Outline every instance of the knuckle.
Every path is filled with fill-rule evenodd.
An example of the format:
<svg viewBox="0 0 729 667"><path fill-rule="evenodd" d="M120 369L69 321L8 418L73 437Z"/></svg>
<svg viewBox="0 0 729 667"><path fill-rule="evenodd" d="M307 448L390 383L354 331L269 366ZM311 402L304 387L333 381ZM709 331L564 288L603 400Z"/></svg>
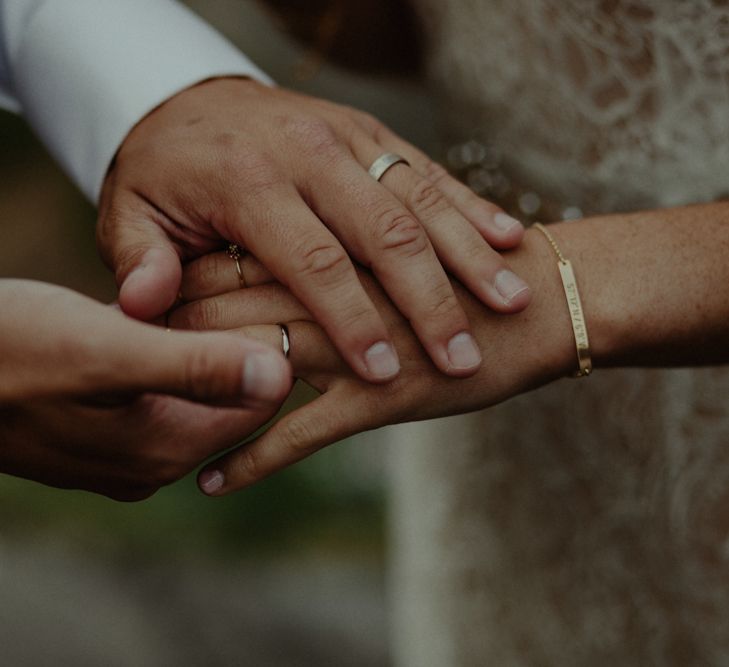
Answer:
<svg viewBox="0 0 729 667"><path fill-rule="evenodd" d="M182 288L183 294L191 293L195 295L201 292L227 284L234 273L231 269L229 257L225 256L225 261L221 261L214 255L209 255L200 260L192 262L185 267L184 272Z"/></svg>
<svg viewBox="0 0 729 667"><path fill-rule="evenodd" d="M375 142L379 144L386 144L391 138L391 130L380 119L366 112L362 112L358 117L360 124Z"/></svg>
<svg viewBox="0 0 729 667"><path fill-rule="evenodd" d="M415 212L418 216L430 218L433 217L449 208L448 201L438 187L426 179L423 179L418 181L408 194L406 201L409 208Z"/></svg>
<svg viewBox="0 0 729 667"><path fill-rule="evenodd" d="M423 166L423 173L426 179L436 186L438 186L450 177L449 172L440 164L432 160L427 160Z"/></svg>
<svg viewBox="0 0 729 667"><path fill-rule="evenodd" d="M357 109L351 109L352 113L359 124L369 133L374 136L381 124L381 122L373 115L368 112Z"/></svg>
<svg viewBox="0 0 729 667"><path fill-rule="evenodd" d="M408 257L420 254L428 248L428 241L424 230L418 221L406 209L389 209L379 215L373 227L376 232L382 250L395 250Z"/></svg>
<svg viewBox="0 0 729 667"><path fill-rule="evenodd" d="M176 320L175 325L194 330L213 330L221 328L221 310L217 300L213 299L207 299L189 305L179 309L180 317L182 321Z"/></svg>
<svg viewBox="0 0 729 667"><path fill-rule="evenodd" d="M263 193L269 190L279 183L281 179L279 172L273 160L267 155L253 146L240 141L237 137L229 138L227 132L217 138L216 144L219 154L220 168L216 171L223 183L223 187L226 192L235 192L238 188L248 196Z"/></svg>
<svg viewBox="0 0 729 667"><path fill-rule="evenodd" d="M433 299L429 306L429 317L439 319L453 318L454 314L460 310L460 305L457 298L448 284L441 289L436 290L432 293Z"/></svg>
<svg viewBox="0 0 729 667"><path fill-rule="evenodd" d="M326 243L322 244L313 244L305 245L297 254L298 259L292 262L296 273L330 283L340 282L350 271L350 264L348 256L342 247L333 243Z"/></svg>
<svg viewBox="0 0 729 667"><path fill-rule="evenodd" d="M304 117L286 118L282 130L283 135L287 141L299 147L308 157L329 155L340 147L340 141L332 125L325 119L313 116Z"/></svg>
<svg viewBox="0 0 729 667"><path fill-rule="evenodd" d="M236 475L240 475L243 480L255 481L261 479L266 475L263 464L256 449L252 447L247 447L240 450L236 457Z"/></svg>
<svg viewBox="0 0 729 667"><path fill-rule="evenodd" d="M220 370L206 346L192 349L188 352L182 364L182 386L187 396L206 398L225 397L229 392L229 374L225 373L215 372Z"/></svg>
<svg viewBox="0 0 729 667"><path fill-rule="evenodd" d="M493 276L501 269L506 267L506 261L481 238L477 238L476 242L463 243L459 245L459 264L466 270L469 266L476 272L478 276Z"/></svg>
<svg viewBox="0 0 729 667"><path fill-rule="evenodd" d="M361 344L359 332L366 330L372 326L372 319L376 312L374 312L368 302L363 302L358 299L350 303L341 305L338 314L338 323L341 344L348 348L353 348Z"/></svg>
<svg viewBox="0 0 729 667"><path fill-rule="evenodd" d="M315 434L310 424L306 421L302 419L290 419L280 425L279 435L283 445L286 450L294 453L296 457L303 457L315 448Z"/></svg>

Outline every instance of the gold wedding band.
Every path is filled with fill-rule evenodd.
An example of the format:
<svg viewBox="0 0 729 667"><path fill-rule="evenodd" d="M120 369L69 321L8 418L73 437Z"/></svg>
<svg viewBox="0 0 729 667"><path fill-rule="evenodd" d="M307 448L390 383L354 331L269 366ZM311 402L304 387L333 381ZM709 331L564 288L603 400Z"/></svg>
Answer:
<svg viewBox="0 0 729 667"><path fill-rule="evenodd" d="M405 158L393 153L385 153L376 159L369 168L369 173L376 181L380 181L386 172L392 167L400 163L410 166L409 162Z"/></svg>
<svg viewBox="0 0 729 667"><path fill-rule="evenodd" d="M282 342L282 351L285 358L288 359L290 354L291 347L289 334L288 327L283 323L277 323L277 326L279 326L281 332Z"/></svg>
<svg viewBox="0 0 729 667"><path fill-rule="evenodd" d="M229 243L227 250L227 253L230 258L234 260L238 277L239 285L241 289L245 288L246 284L241 267L240 262L244 252L240 246L234 243Z"/></svg>

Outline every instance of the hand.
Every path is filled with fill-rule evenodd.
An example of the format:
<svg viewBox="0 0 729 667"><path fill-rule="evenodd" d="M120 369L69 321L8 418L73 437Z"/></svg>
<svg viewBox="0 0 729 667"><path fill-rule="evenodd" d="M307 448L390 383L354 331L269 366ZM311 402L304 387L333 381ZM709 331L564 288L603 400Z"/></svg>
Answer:
<svg viewBox="0 0 729 667"><path fill-rule="evenodd" d="M32 281L4 280L0 282L0 307L5 315L0 327L0 471L58 487L85 489L125 501L146 498L160 487L184 476L208 457L235 444L269 420L290 389L290 371L281 354L260 343L224 333L194 334L168 331L129 319L117 309L102 305L66 289Z"/></svg>
<svg viewBox="0 0 729 667"><path fill-rule="evenodd" d="M184 328L197 328L202 324L222 328L242 327L245 331L280 345L280 332L276 326L247 326L257 322L289 321L294 372L325 393L312 403L286 417L260 438L209 466L198 480L209 485L208 493L225 493L250 483L351 433L384 424L456 413L487 406L576 370L575 341L554 250L537 230L527 232L521 246L508 254L510 263L527 278L535 293L531 307L509 318L489 312L465 292L458 292L485 352L484 365L473 377L454 381L433 372L404 320L387 303L375 284L365 278L367 289L393 328L404 363L402 376L383 387L364 384L349 374L321 331L311 322L306 310L277 285L269 284L215 297L216 257L203 258L189 265L185 281L190 292L209 295L174 312L171 322ZM550 231L564 255L572 261L589 330L592 359L595 366L681 366L729 363L729 203L716 203L596 217L550 225ZM243 267L252 284L271 279L249 258Z"/></svg>
<svg viewBox="0 0 729 667"><path fill-rule="evenodd" d="M372 278L364 271L359 278L392 332L404 367L400 376L389 384L375 385L361 381L348 367L306 308L279 284L270 282L272 276L249 255L242 266L249 289L226 292L226 280L216 279L226 258L218 253L192 262L185 270L184 289L200 299L170 313L171 326L195 329L202 327L233 329L280 346L282 337L278 326L255 326L262 322L287 322L291 341L291 360L295 374L323 394L312 402L285 417L261 437L209 465L198 478L202 489L212 495L221 495L250 484L334 442L355 433L388 424L454 414L485 407L568 373L575 361L574 344L555 263L543 238L533 239L532 232L512 257L513 264L521 266L536 291L533 305L521 314L506 317L488 310L463 289L454 284L454 290L466 310L485 355L483 368L467 379L447 378L433 368L409 325Z"/></svg>
<svg viewBox="0 0 729 667"><path fill-rule="evenodd" d="M116 274L123 311L136 318L150 320L171 308L180 287L181 263L220 247L224 239L238 243L258 257L264 266L305 305L355 372L367 381L388 381L399 373L399 362L384 320L358 280L350 256L371 269L396 307L410 323L433 362L442 372L460 377L474 373L482 361L468 322L443 269L450 271L481 301L500 313L523 310L530 298L529 289L490 246L509 249L520 242L524 230L518 222L476 196L412 146L362 112L243 79L215 79L179 93L139 123L124 142L107 177L101 194L98 239L101 252ZM385 151L401 154L412 164L393 166L378 183L366 172L370 164Z"/></svg>

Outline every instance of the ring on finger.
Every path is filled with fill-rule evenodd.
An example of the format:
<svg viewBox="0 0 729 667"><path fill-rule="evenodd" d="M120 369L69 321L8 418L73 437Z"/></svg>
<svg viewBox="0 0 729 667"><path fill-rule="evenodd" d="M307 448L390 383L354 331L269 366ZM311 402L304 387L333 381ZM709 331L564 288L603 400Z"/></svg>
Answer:
<svg viewBox="0 0 729 667"><path fill-rule="evenodd" d="M291 346L290 342L290 338L288 328L285 323L277 323L277 326L279 326L281 332L282 342L282 352L285 358L288 359L290 355Z"/></svg>
<svg viewBox="0 0 729 667"><path fill-rule="evenodd" d="M241 289L246 288L246 282L244 278L241 266L240 261L245 251L237 244L233 243L229 243L227 250L227 253L230 258L234 260L238 277L239 285Z"/></svg>
<svg viewBox="0 0 729 667"><path fill-rule="evenodd" d="M369 168L368 172L375 180L379 182L386 172L392 167L401 163L410 166L409 162L406 159L399 155L394 153L384 153L375 160Z"/></svg>

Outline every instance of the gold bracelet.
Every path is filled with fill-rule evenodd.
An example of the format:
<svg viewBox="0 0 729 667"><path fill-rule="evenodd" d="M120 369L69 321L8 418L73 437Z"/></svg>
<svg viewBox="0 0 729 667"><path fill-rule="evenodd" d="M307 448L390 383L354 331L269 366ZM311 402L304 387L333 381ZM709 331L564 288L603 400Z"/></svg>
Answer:
<svg viewBox="0 0 729 667"><path fill-rule="evenodd" d="M580 297L571 262L564 257L550 232L540 223L536 223L532 226L542 232L558 256L558 266L562 281L572 325L576 345L579 369L572 377L588 377L592 371L592 363L587 329Z"/></svg>

